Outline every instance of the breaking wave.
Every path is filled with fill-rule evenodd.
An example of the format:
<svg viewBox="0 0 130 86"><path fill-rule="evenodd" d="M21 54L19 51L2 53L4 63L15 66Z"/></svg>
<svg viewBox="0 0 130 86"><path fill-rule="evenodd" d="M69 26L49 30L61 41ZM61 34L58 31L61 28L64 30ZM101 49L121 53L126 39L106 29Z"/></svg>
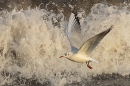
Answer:
<svg viewBox="0 0 130 86"><path fill-rule="evenodd" d="M67 83L71 83L75 81L80 82L83 78L88 79L98 74L107 73L118 73L122 75L126 75L130 74L130 39L129 41L130 35L130 13L128 7L130 6L125 6L119 9L115 6L109 6L104 4L98 3L93 6L90 13L85 17L83 17L85 12L83 10L77 13L80 20L82 29L83 39L85 40L110 27L113 26L111 32L106 36L104 38L101 42L92 53L91 56L100 62L100 64L91 63L93 69L91 70L86 67L86 64L83 64L72 62L64 58L60 59L59 56L65 52L70 50L70 45L68 40L64 32L66 28L67 23L69 23L65 20L65 16L62 13L56 14L52 12L49 12L44 9L39 9L39 8L23 10L17 11L15 9L9 12L5 11L4 10L0 12L1 15L0 20L0 74L1 72L0 79L0 85L12 84L12 82L18 78L21 79L24 77L27 79L35 79L39 82L42 83L46 81L51 81L51 84L57 86L62 86Z"/></svg>

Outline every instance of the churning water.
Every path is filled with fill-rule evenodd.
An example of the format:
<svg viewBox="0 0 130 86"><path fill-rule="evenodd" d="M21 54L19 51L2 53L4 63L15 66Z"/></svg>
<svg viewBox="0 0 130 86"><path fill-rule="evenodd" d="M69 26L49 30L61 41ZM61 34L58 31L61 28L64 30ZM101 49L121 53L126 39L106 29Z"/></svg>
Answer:
<svg viewBox="0 0 130 86"><path fill-rule="evenodd" d="M119 9L115 6L108 6L100 3L94 5L91 9L91 11L86 18L81 16L84 15L84 11L78 13L80 20L82 29L83 39L86 40L100 32L113 26L111 32L106 36L104 38L101 42L92 53L91 56L100 62L100 64L92 63L93 69L91 70L87 68L86 64L83 64L72 62L64 58L60 59L59 56L65 52L70 50L70 45L68 40L65 34L66 24L68 23L62 13L56 14L52 12L49 12L43 9L39 9L37 8L33 9L21 10L19 11L13 10L10 12L5 11L1 11L0 24L0 74L1 72L0 79L0 85L10 84L19 77L24 77L28 79L32 78L37 80L42 83L45 81L51 81L51 84L57 86L62 86L67 83L71 83L75 81L79 82L85 78L90 78L95 75L105 73L118 73L124 75L130 74L130 17L130 13L128 7L130 6L125 6Z"/></svg>

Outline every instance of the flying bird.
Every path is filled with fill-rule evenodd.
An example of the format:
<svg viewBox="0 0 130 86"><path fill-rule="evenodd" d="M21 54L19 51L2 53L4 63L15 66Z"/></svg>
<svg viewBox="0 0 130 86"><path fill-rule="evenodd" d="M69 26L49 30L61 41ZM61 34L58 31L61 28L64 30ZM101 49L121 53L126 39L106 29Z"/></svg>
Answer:
<svg viewBox="0 0 130 86"><path fill-rule="evenodd" d="M79 20L77 16L75 15L77 14L71 13L71 15L69 19L68 28L66 30L66 34L68 38L71 45L71 52L67 52L65 53L61 56L59 57L62 58L64 57L72 61L80 63L86 63L88 68L92 69L92 68L89 63L90 62L94 62L99 63L98 61L92 58L91 57L90 55L91 53L94 49L100 42L110 31L112 27L111 27L108 29L96 35L84 42L83 41L81 32L81 28Z"/></svg>

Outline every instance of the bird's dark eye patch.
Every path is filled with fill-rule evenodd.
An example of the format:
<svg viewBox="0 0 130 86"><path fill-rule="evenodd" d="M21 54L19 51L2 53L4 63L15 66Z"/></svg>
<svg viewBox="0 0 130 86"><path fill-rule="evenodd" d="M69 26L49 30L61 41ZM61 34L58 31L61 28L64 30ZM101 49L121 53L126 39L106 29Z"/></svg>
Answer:
<svg viewBox="0 0 130 86"><path fill-rule="evenodd" d="M67 56L70 54L68 53L63 54L66 56Z"/></svg>

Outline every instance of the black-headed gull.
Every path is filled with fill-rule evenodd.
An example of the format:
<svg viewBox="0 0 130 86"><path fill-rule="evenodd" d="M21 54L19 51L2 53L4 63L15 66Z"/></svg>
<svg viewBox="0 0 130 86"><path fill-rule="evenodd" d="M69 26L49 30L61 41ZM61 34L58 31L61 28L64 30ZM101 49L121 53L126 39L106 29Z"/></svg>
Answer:
<svg viewBox="0 0 130 86"><path fill-rule="evenodd" d="M93 50L99 43L104 37L106 35L109 33L112 27L98 34L84 42L82 40L83 37L82 37L80 24L78 19L75 14L72 13L69 20L68 27L66 31L66 33L71 45L71 52L67 52L61 56L60 57L60 58L65 57L70 60L76 62L82 63L86 63L89 68L92 69L92 68L89 64L89 62L94 62L99 63L99 62L90 57L90 54Z"/></svg>

